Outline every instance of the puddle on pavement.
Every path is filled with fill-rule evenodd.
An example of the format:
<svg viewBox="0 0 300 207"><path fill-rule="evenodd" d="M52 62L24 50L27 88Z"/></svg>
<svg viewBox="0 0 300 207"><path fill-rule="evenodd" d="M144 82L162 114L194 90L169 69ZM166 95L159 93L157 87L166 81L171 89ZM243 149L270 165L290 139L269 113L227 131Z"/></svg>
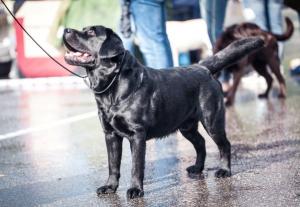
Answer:
<svg viewBox="0 0 300 207"><path fill-rule="evenodd" d="M55 128L0 142L0 206L33 206L38 204L56 206L84 206L88 204L102 206L200 206L261 206L266 205L273 206L297 206L300 202L300 179L299 175L300 157L300 132L299 123L300 99L299 86L290 83L288 100L282 101L273 96L268 100L260 100L256 98L256 92L245 90L239 91L241 98L235 106L227 109L227 128L228 136L232 144L232 167L233 177L224 179L217 179L213 176L219 162L219 156L217 148L211 139L206 140L207 155L205 169L202 176L196 179L188 177L185 168L193 164L195 159L195 152L191 144L179 135L173 135L163 140L149 141L147 145L147 153L145 185L145 198L127 202L125 195L130 183L130 173L131 159L128 141L124 141L124 146L120 185L117 195L97 197L95 191L99 186L104 184L107 177L107 158L104 139L97 117ZM15 111L9 115L11 122L1 128L1 132L7 132L7 126L12 124L15 129L57 119L53 114L64 117L79 111L85 112L95 110L95 102L86 90L83 94L84 100L78 100L74 98L68 101L63 101L65 94L59 94L57 98L53 91L50 110L43 109L43 94L27 94L21 105L16 101L5 101L4 108ZM21 114L23 118L18 123L16 118ZM32 114L29 120L28 113Z"/></svg>

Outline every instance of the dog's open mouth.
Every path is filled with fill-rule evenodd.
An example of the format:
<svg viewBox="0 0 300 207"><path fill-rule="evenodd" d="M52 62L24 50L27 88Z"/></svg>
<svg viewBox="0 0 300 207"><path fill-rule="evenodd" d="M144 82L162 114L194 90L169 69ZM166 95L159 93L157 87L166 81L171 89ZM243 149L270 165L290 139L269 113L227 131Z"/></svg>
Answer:
<svg viewBox="0 0 300 207"><path fill-rule="evenodd" d="M76 50L76 49L67 44L65 44L67 50L65 54L65 60L69 63L75 65L85 65L90 64L95 62L95 57L91 54L88 52Z"/></svg>

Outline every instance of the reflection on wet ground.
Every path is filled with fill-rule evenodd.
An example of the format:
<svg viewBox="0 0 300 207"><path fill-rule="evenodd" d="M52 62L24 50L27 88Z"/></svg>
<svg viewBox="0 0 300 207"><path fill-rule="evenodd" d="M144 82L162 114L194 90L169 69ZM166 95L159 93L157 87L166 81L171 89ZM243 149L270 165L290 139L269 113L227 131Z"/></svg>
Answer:
<svg viewBox="0 0 300 207"><path fill-rule="evenodd" d="M147 143L147 157L145 185L145 197L131 201L126 200L125 194L130 182L130 171L131 161L128 142L124 140L124 146L120 186L117 194L105 196L98 198L95 192L96 188L103 184L108 176L107 159L104 138L97 116L95 102L89 90L38 91L1 91L0 162L0 206L131 206L300 206L300 122L299 109L300 97L299 86L289 79L289 95L286 101L272 97L268 100L260 100L256 98L257 91L243 87L238 93L238 99L235 106L227 109L227 132L232 144L232 167L233 177L224 179L216 179L213 175L218 165L218 151L216 146L208 137L206 141L207 147L207 156L205 169L202 178L188 178L185 168L194 163L195 153L192 145L178 134L172 135L168 138L156 141L152 140ZM87 117L83 114L92 114Z"/></svg>
<svg viewBox="0 0 300 207"><path fill-rule="evenodd" d="M77 89L71 90L48 90L24 91L20 90L0 91L0 207L27 206L148 206L210 206L300 206L300 87L298 81L287 78L288 97L285 101L276 99L276 88L272 91L272 95L269 100L260 100L256 97L258 93L264 90L264 82L255 78L249 79L245 78L238 91L235 106L227 109L226 113L227 123L227 133L232 145L232 177L224 179L217 179L213 176L219 161L219 157L217 148L210 138L206 138L207 155L203 177L195 178L188 178L185 168L194 163L195 157L195 152L191 144L179 134L175 134L165 139L155 141L151 140L147 144L145 179L145 194L144 198L128 201L125 196L130 180L131 160L128 141L124 140L120 186L117 194L99 197L96 196L96 189L105 183L108 174L107 165L107 158L104 138L97 115L95 101L90 91ZM286 56L290 58L299 57L299 47L293 46L300 44L299 33L295 33L293 39L287 43Z"/></svg>

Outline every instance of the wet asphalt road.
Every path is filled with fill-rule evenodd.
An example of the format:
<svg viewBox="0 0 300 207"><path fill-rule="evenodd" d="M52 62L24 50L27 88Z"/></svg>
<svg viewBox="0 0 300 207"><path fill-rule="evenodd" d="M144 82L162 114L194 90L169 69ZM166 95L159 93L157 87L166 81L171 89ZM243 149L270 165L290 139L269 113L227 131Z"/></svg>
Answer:
<svg viewBox="0 0 300 207"><path fill-rule="evenodd" d="M263 87L259 81L255 89L243 88L239 91L236 105L227 110L227 130L232 146L232 167L233 177L224 179L216 179L213 175L218 165L218 153L216 145L208 138L207 142L207 158L203 177L197 178L188 178L185 168L194 163L195 153L192 145L179 134L175 134L165 139L156 141L149 141L147 145L145 189L145 194L144 198L128 201L125 196L130 180L130 172L131 160L128 142L124 140L124 148L121 172L120 186L116 195L97 197L95 192L98 187L105 183L108 174L106 150L103 134L97 117L95 101L89 90L79 90L1 91L0 96L1 115L0 120L0 206L157 206L300 206L300 104L300 86L295 81L288 79L289 95L286 101L278 100L276 96L276 88L270 100L260 100L256 98L257 91Z"/></svg>
<svg viewBox="0 0 300 207"><path fill-rule="evenodd" d="M300 207L300 84L287 77L288 97L285 101L276 99L277 89L273 90L269 100L259 100L255 96L265 88L263 83L254 79L246 79L239 89L235 106L227 109L226 115L227 123L227 133L232 145L232 177L224 179L218 179L214 177L219 158L217 147L210 138L206 138L207 155L203 177L195 178L188 177L185 168L194 163L195 157L195 152L191 144L179 134L172 135L165 139L155 141L151 140L147 144L146 167L145 173L144 198L132 200L127 200L125 195L130 183L131 158L128 141L124 140L120 185L117 194L97 197L96 189L105 183L108 174L106 148L103 134L98 120L95 101L90 91L81 89L67 90L0 90L0 207L55 206L172 206L263 206L281 207L285 206ZM286 52L288 58L298 57L300 53L299 48L294 46L300 44L299 32L288 44Z"/></svg>

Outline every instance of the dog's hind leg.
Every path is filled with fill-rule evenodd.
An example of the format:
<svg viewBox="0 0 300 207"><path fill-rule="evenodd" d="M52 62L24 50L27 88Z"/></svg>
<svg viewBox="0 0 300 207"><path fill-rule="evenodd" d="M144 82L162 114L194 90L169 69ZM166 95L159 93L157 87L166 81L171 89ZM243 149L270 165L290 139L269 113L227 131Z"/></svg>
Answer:
<svg viewBox="0 0 300 207"><path fill-rule="evenodd" d="M257 63L254 62L252 65L259 74L265 78L267 84L267 88L265 92L261 94L258 95L259 98L268 98L268 95L270 90L272 86L273 79L269 72L268 72L267 68L265 64L261 64Z"/></svg>
<svg viewBox="0 0 300 207"><path fill-rule="evenodd" d="M216 177L227 177L231 175L231 147L230 143L227 138L225 130L225 110L224 106L221 101L221 100L218 101L214 103L216 104L211 104L211 102L207 102L211 106L207 106L202 109L203 115L203 125L207 132L209 136L213 139L217 146L220 152L220 158L221 164L220 168L215 174Z"/></svg>
<svg viewBox="0 0 300 207"><path fill-rule="evenodd" d="M195 174L199 174L203 171L204 167L205 158L206 156L205 141L198 131L198 121L193 121L192 123L188 122L187 122L179 129L182 135L192 143L196 151L197 155L195 164L191 166L186 169L187 171L190 175Z"/></svg>
<svg viewBox="0 0 300 207"><path fill-rule="evenodd" d="M270 68L275 75L278 80L279 84L279 89L280 91L278 95L279 98L285 98L286 96L286 86L284 78L280 70L280 61L278 57L274 58L272 58L268 60L268 65L269 63Z"/></svg>
<svg viewBox="0 0 300 207"><path fill-rule="evenodd" d="M215 174L216 177L229 177L231 174L231 146L226 136L225 130L215 130L215 132L211 132L210 135L217 145L220 152L221 165L220 168Z"/></svg>
<svg viewBox="0 0 300 207"><path fill-rule="evenodd" d="M237 67L233 72L233 84L230 88L227 94L226 99L226 103L225 101L226 106L230 106L233 105L235 98L236 92L239 85L241 79L244 73L243 68L239 66L237 66Z"/></svg>

